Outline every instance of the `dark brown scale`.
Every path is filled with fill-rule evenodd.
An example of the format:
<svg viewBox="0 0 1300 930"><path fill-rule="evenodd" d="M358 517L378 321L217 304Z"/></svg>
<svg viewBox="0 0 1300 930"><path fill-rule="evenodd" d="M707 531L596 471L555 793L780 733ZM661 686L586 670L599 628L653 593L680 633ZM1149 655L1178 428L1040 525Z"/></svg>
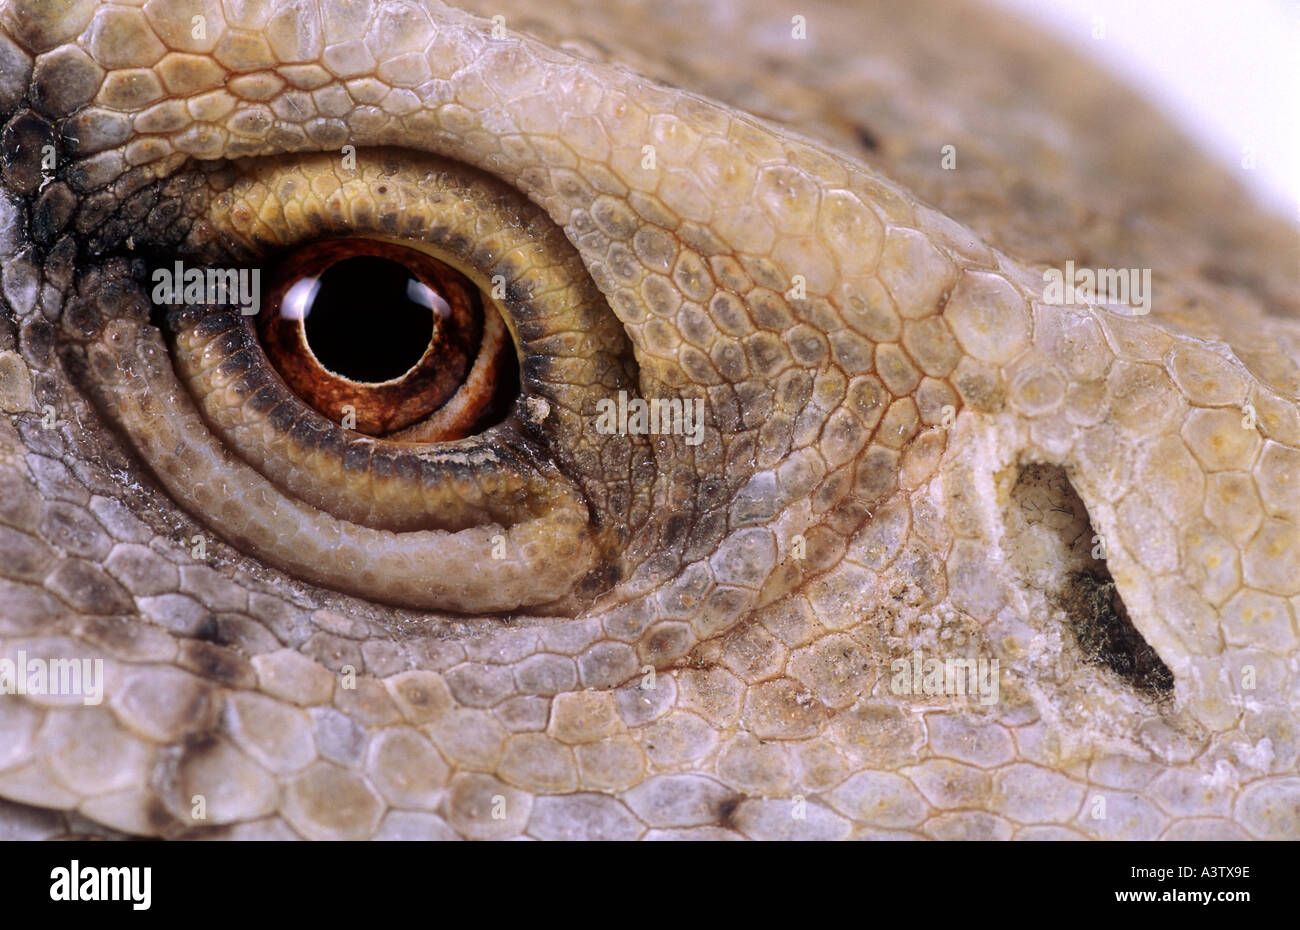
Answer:
<svg viewBox="0 0 1300 930"><path fill-rule="evenodd" d="M370 467L373 448L370 444L353 444L348 446L344 454L343 463L345 470L353 472L364 472Z"/></svg>
<svg viewBox="0 0 1300 930"><path fill-rule="evenodd" d="M256 356L249 349L241 349L221 359L220 371L229 376L238 376L254 368L258 363Z"/></svg>
<svg viewBox="0 0 1300 930"><path fill-rule="evenodd" d="M250 372L234 383L235 392L242 398L248 398L263 391L270 386L275 386L277 382L273 373L263 369Z"/></svg>
<svg viewBox="0 0 1300 930"><path fill-rule="evenodd" d="M263 388L251 396L247 402L248 409L257 414L266 414L278 404L282 397L282 393L276 386L269 386Z"/></svg>
<svg viewBox="0 0 1300 930"><path fill-rule="evenodd" d="M380 479L388 479L396 476L397 472L396 462L391 455L377 450L372 459L371 472L374 477Z"/></svg>
<svg viewBox="0 0 1300 930"><path fill-rule="evenodd" d="M297 445L309 450L316 448L322 437L330 431L312 418L305 417L296 423L289 432L289 439Z"/></svg>
<svg viewBox="0 0 1300 930"><path fill-rule="evenodd" d="M210 346L214 344L218 346L223 357L228 357L246 348L247 344L244 334L238 330L231 330L222 333L209 343Z"/></svg>
<svg viewBox="0 0 1300 930"><path fill-rule="evenodd" d="M240 317L234 314L221 312L204 314L195 326L194 332L197 337L202 338L216 336L233 330L237 330L240 324ZM181 316L182 322L185 316Z"/></svg>
<svg viewBox="0 0 1300 930"><path fill-rule="evenodd" d="M298 420L302 409L287 398L268 413L268 420L276 430L282 433L288 432Z"/></svg>

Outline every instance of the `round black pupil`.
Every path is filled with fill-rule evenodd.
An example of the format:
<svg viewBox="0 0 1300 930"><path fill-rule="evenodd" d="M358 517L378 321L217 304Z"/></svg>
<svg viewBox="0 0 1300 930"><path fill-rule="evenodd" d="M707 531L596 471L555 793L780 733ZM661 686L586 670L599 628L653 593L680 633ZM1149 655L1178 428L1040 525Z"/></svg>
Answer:
<svg viewBox="0 0 1300 930"><path fill-rule="evenodd" d="M315 295L306 307L304 324L307 343L325 369L357 382L384 382L401 376L420 360L432 340L434 320L431 308L411 298L425 289L404 265L389 259L372 256L359 256L340 260L321 273Z"/></svg>

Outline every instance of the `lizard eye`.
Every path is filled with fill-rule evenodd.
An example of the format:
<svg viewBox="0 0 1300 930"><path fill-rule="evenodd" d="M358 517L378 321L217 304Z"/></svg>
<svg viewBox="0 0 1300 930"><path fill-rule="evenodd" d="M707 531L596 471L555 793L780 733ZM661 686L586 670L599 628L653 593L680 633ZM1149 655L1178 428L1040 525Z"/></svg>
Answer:
<svg viewBox="0 0 1300 930"><path fill-rule="evenodd" d="M135 246L141 258L107 260L104 275L128 290L150 278L150 305L104 313L96 297L103 288L88 278L68 316L68 362L178 503L239 548L293 575L349 593L410 607L475 613L557 609L598 596L622 571L611 559L632 520L645 519L646 440L594 430L602 398L636 388L637 370L626 334L560 228L541 210L499 181L445 159L367 151L345 170L329 152L191 166L161 183L169 191L190 191L189 215Z"/></svg>
<svg viewBox="0 0 1300 930"><path fill-rule="evenodd" d="M437 442L461 439L501 420L518 390L517 367L511 340L499 311L463 273L415 248L368 239L346 239L312 243L282 257L274 269L256 326L268 359L289 386L309 406L335 422L349 422L358 433L399 440Z"/></svg>

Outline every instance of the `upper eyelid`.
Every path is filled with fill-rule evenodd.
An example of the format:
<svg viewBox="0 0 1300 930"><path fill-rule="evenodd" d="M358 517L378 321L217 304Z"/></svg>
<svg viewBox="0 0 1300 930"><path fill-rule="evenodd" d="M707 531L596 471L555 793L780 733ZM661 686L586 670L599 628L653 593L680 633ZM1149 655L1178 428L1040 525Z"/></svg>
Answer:
<svg viewBox="0 0 1300 930"><path fill-rule="evenodd" d="M314 95L342 87L359 106L345 115L293 125L252 118L267 109L259 102L239 100L217 124L244 133L238 146L211 154L270 154L287 148L316 150L396 144L434 152L485 170L517 188L565 228L613 313L620 319L639 356L653 356L666 381L679 384L722 383L714 362L696 347L717 337L727 343L754 330L748 322L734 335L708 325L690 341L647 313L643 289L648 273L690 300L682 305L700 312L716 290L731 289L755 316L762 311L762 288L782 294L800 274L812 309L828 301L842 306L866 298L889 226L917 227L964 263L995 266L998 260L969 233L933 211L916 210L902 192L864 167L814 145L766 130L758 121L685 92L669 90L621 69L578 59L527 37L491 38L488 24L454 9L431 12L441 55L428 57L434 80L421 83L421 95L370 78L337 79L316 64L281 65L270 70ZM379 103L390 96L413 105L386 111ZM156 140L183 142L193 124ZM655 164L647 171L642 156L647 145L655 151ZM374 20L364 40L382 47ZM825 247L810 251L803 240L811 234ZM736 257L725 268L711 264L717 255ZM652 249L656 233L666 236L667 249ZM313 62L318 52L303 48L299 60ZM676 280L695 281L694 294Z"/></svg>
<svg viewBox="0 0 1300 930"><path fill-rule="evenodd" d="M97 120L107 124L124 115L139 121L156 103L133 107L119 96L103 94L76 118L80 155L123 154L133 147L154 146L158 153L186 153L196 131L228 133L230 144L199 153L202 158L262 155L294 151L339 151L342 146L369 147L391 143L457 158L515 184L545 207L557 222L566 223L574 194L589 202L603 195L642 201L648 222L669 216L692 219L688 200L666 195L658 207L637 181L644 144L654 145L664 170L677 170L701 144L725 138L750 151L753 164L793 158L834 181L836 157L790 148L757 124L685 92L666 89L622 70L584 60L583 70L599 72L574 83L566 80L574 72L567 53L511 32L504 40L489 37L489 25L453 8L430 13L437 26L425 34L441 51L433 78L446 84L430 94L431 81L422 81L423 98L403 83L386 84L374 77L339 79L316 63L320 51L307 44L287 63L246 73L227 71L224 80L249 81L259 76L285 83L279 99L293 99L296 94L324 102L333 95L348 106L295 123L289 113L271 115L265 102L232 96L220 113L197 103L222 90L203 89L188 96L180 124L162 133L136 133L123 145L117 132L96 132ZM354 38L382 50L378 21L371 20L368 34ZM545 88L533 99L520 98L519 87ZM500 86L486 86L482 75L491 71ZM403 48L419 43L412 35L402 35ZM314 34L309 24L302 24L301 36ZM890 207L902 208L897 200L884 195Z"/></svg>

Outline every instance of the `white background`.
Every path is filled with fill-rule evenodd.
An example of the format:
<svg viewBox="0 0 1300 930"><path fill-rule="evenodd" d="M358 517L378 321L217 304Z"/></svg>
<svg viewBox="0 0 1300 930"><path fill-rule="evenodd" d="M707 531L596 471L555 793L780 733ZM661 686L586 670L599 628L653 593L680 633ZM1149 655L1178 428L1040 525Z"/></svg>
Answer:
<svg viewBox="0 0 1300 930"><path fill-rule="evenodd" d="M993 0L1039 24L1114 73L1157 106L1238 177L1258 199L1279 214L1300 223L1300 0ZM1254 149L1255 170L1242 169L1243 148ZM1104 28L1104 38L1092 37L1098 16Z"/></svg>

